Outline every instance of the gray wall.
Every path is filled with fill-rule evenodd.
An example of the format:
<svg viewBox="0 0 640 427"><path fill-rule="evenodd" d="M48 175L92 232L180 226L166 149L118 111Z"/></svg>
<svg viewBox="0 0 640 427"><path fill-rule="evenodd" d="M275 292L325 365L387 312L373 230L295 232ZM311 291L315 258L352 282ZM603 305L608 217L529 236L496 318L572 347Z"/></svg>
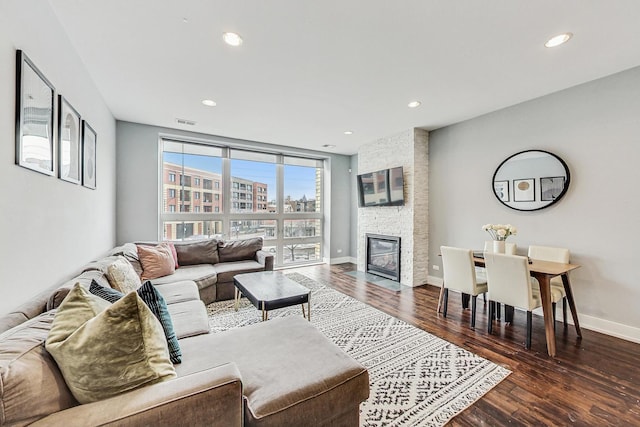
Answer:
<svg viewBox="0 0 640 427"><path fill-rule="evenodd" d="M350 246L351 250L350 252L351 262L357 263L357 254L358 246L357 248L358 234L358 194L357 186L358 164L358 154L351 156L350 161L351 174L350 175L351 195L352 195L350 203L351 208L350 225Z"/></svg>
<svg viewBox="0 0 640 427"><path fill-rule="evenodd" d="M440 263L438 254L441 244L477 248L489 237L480 227L486 223L510 223L519 228L518 235L508 240L517 243L520 254L531 244L569 247L572 261L583 266L571 275L576 301L584 326L640 341L640 311L637 307L640 300L640 284L638 270L638 255L640 200L637 185L640 178L638 163L640 156L640 67L626 71L432 132L429 141L430 159L429 183L430 211L430 275L440 277L442 272L433 270L432 265ZM491 181L493 173L502 160L514 153L527 149L543 149L557 154L567 162L571 173L571 186L565 197L554 206L537 212L518 212L503 206L493 195Z"/></svg>
<svg viewBox="0 0 640 427"><path fill-rule="evenodd" d="M283 151L287 153L310 154L329 158L329 165L325 179L325 195L330 194L330 198L325 197L328 209L327 218L330 222L329 240L326 241L325 250L329 247L329 252L323 255L332 259L346 256L351 253L350 240L351 191L349 170L351 157L341 155L304 151L268 144L238 140L140 124L117 121L117 241L121 243L138 240L152 240L158 238L158 219L159 209L158 196L159 162L159 138L160 134L220 142L234 146L240 144L245 147ZM336 252L341 249L341 253Z"/></svg>
<svg viewBox="0 0 640 427"><path fill-rule="evenodd" d="M31 0L3 0L0 4L0 147L2 194L0 203L3 243L0 247L0 314L7 313L45 288L68 279L85 263L101 255L115 244L115 121L47 2ZM15 49L22 49L53 84L59 93L64 95L97 132L97 190L92 190L23 168L15 165L14 121L15 113Z"/></svg>

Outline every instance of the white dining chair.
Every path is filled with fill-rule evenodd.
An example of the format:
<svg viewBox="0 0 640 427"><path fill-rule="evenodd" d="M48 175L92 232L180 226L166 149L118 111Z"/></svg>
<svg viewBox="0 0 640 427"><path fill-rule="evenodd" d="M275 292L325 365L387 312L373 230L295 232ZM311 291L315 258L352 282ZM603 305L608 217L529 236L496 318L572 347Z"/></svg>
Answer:
<svg viewBox="0 0 640 427"><path fill-rule="evenodd" d="M514 243L505 242L505 254L516 255L517 245ZM493 253L493 240L489 240L484 242L484 246L483 253ZM481 267L476 267L476 274L479 279L486 280L486 273L485 268Z"/></svg>
<svg viewBox="0 0 640 427"><path fill-rule="evenodd" d="M535 260L557 262L566 264L570 262L570 253L569 249L563 248L544 246L530 245L528 251L528 257ZM564 327L567 328L567 302L565 289L561 277L555 277L550 281L552 294L554 320L555 318L556 306L556 302L562 300L563 314ZM560 293L560 297L556 296Z"/></svg>
<svg viewBox="0 0 640 427"><path fill-rule="evenodd" d="M443 315L445 318L447 314L448 298L448 292L450 288L471 295L472 301L471 308L472 312L471 321L471 328L475 328L476 312L476 302L478 294L483 294L487 292L487 285L486 280L477 280L475 272L473 258L473 251L469 249L441 246L441 251L443 266L443 288L444 292L443 307Z"/></svg>
<svg viewBox="0 0 640 427"><path fill-rule="evenodd" d="M485 256L485 263L487 272L489 305L488 328L489 335L493 332L493 314L496 303L501 303L522 309L527 312L527 336L525 344L526 349L531 348L532 318L532 310L541 306L541 299L533 290L539 286L537 280L530 275L527 257L514 255L498 254L487 252Z"/></svg>
<svg viewBox="0 0 640 427"><path fill-rule="evenodd" d="M517 245L514 243L505 242L505 254L516 255ZM487 281L486 275L486 271L484 267L475 267L478 280ZM483 253L493 253L494 249L493 240L489 240L484 242L484 246ZM499 306L496 314L497 318L500 319L500 311Z"/></svg>

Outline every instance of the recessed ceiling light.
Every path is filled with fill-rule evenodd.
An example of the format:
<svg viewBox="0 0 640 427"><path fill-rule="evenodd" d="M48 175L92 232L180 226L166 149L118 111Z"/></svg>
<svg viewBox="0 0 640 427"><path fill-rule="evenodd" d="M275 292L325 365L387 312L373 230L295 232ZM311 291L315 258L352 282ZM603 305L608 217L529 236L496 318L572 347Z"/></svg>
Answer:
<svg viewBox="0 0 640 427"><path fill-rule="evenodd" d="M202 104L206 106L213 107L217 105L215 101L208 99L204 99L206 100L202 100Z"/></svg>
<svg viewBox="0 0 640 427"><path fill-rule="evenodd" d="M421 105L421 102L419 101L411 101L408 105L409 108L415 108Z"/></svg>
<svg viewBox="0 0 640 427"><path fill-rule="evenodd" d="M229 45L236 47L241 45L243 41L243 40L239 34L232 32L227 32L223 33L223 40Z"/></svg>
<svg viewBox="0 0 640 427"><path fill-rule="evenodd" d="M549 48L558 46L565 43L572 38L573 34L569 32L557 35L549 39L544 45Z"/></svg>
<svg viewBox="0 0 640 427"><path fill-rule="evenodd" d="M327 148L335 148L336 146L332 144L325 144L323 145L322 146L322 147Z"/></svg>
<svg viewBox="0 0 640 427"><path fill-rule="evenodd" d="M345 133L343 134L348 135L352 135L353 133L353 131L349 130L343 132Z"/></svg>

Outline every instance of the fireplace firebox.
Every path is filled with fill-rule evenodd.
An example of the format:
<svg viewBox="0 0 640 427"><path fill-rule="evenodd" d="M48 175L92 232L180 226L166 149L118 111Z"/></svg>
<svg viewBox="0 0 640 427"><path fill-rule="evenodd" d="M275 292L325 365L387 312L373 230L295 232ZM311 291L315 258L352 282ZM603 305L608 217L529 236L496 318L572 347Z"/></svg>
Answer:
<svg viewBox="0 0 640 427"><path fill-rule="evenodd" d="M372 234L366 234L366 272L380 276L395 281L400 281L400 237Z"/></svg>

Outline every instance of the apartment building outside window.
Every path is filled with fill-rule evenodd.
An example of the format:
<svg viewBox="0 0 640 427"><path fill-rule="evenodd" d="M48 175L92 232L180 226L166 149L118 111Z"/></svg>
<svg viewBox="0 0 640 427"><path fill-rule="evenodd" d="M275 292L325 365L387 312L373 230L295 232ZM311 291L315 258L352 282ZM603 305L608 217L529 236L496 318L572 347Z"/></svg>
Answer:
<svg viewBox="0 0 640 427"><path fill-rule="evenodd" d="M322 234L324 217L322 210L323 178L323 160L298 157L171 140L162 140L162 180L160 184L163 210L160 215L160 238L166 240L191 240L215 237L222 239L241 239L261 236L264 240L264 248L276 256L276 265L316 262L322 259ZM169 194L176 196L175 203L168 204ZM180 180L176 184L176 174Z"/></svg>

